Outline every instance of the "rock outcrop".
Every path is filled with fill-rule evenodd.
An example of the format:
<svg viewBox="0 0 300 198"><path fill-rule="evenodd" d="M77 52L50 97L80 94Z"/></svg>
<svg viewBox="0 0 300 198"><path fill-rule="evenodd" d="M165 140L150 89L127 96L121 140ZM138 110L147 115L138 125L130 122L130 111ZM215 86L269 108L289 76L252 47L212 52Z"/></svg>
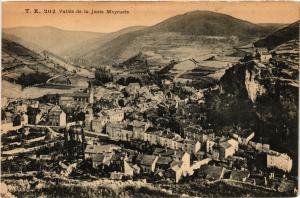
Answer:
<svg viewBox="0 0 300 198"><path fill-rule="evenodd" d="M238 95L242 97L248 97L255 104L257 97L261 96L267 93L267 87L272 83L272 73L271 69L267 67L263 64L257 61L248 61L250 62L242 63L238 64L228 69L220 80L220 92L229 94Z"/></svg>
<svg viewBox="0 0 300 198"><path fill-rule="evenodd" d="M286 52L283 57L280 53L275 52L272 59L269 63L262 63L258 60L253 60L246 62L241 62L226 70L219 82L219 90L212 91L206 95L206 105L208 113L208 120L215 126L238 126L244 128L250 128L254 130L258 139L268 143L274 148L282 152L286 152L297 160L298 120L298 94L299 84L298 77L299 69L295 66L297 61L299 65L299 57L291 56ZM298 42L290 42L289 48L291 53L295 53L292 48L299 48Z"/></svg>

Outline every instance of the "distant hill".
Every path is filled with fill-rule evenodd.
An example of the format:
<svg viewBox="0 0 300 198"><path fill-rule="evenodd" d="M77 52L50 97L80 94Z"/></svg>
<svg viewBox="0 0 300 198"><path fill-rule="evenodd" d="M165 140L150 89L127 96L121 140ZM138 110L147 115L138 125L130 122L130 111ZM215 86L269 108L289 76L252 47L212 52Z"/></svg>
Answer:
<svg viewBox="0 0 300 198"><path fill-rule="evenodd" d="M207 11L194 11L181 15L175 16L153 26L140 30L124 34L87 53L81 58L88 60L92 65L107 64L111 64L112 60L117 61L121 61L141 51L147 55L151 56L156 62L170 60L175 57L180 59L183 58L195 58L196 55L200 57L208 53L224 53L229 47L230 43L238 42L240 40L252 40L256 38L260 38L269 34L271 30L262 26L245 21L223 14Z"/></svg>
<svg viewBox="0 0 300 198"><path fill-rule="evenodd" d="M75 73L69 71L69 65L62 65L54 60L45 57L13 41L3 38L2 40L1 75L2 79L1 83L2 91L2 96L10 98L35 98L40 97L46 94L65 93L70 93L88 86L88 82L90 79L83 76L82 74L85 70L81 69ZM72 85L59 81L61 79L70 81ZM53 84L45 84L51 78L56 79L49 82ZM56 82L56 86L52 85ZM70 85L70 87L66 86Z"/></svg>
<svg viewBox="0 0 300 198"><path fill-rule="evenodd" d="M64 72L66 69L53 62L47 60L39 54L15 42L6 39L2 39L2 78L13 81L17 80L22 74L33 74L38 72L41 73L47 73L50 77L60 73Z"/></svg>
<svg viewBox="0 0 300 198"><path fill-rule="evenodd" d="M133 27L128 27L115 32L105 34L105 35L87 40L79 43L71 48L65 50L60 54L65 57L66 57L72 61L73 62L80 62L80 57L81 57L102 46L106 43L114 39L123 34L143 29L146 26L131 26Z"/></svg>
<svg viewBox="0 0 300 198"><path fill-rule="evenodd" d="M268 32L272 33L290 24L278 23L259 23L257 24L265 28L267 31Z"/></svg>
<svg viewBox="0 0 300 198"><path fill-rule="evenodd" d="M3 30L3 37L19 43L28 48L35 51L39 52L46 49L51 52L56 54L60 54L65 51L72 48L77 45L81 43L90 39L99 38L107 34L103 33L88 32L80 31L74 31L64 30L48 26L42 27L25 27L7 28Z"/></svg>
<svg viewBox="0 0 300 198"><path fill-rule="evenodd" d="M265 33L265 29L261 26L251 23L247 21L241 20L228 15L209 11L193 11L184 14L175 16L168 19L154 26L149 28L151 30L165 32L179 32L183 34L192 35L198 35L221 36L230 36L232 35L237 36L240 38L247 38L255 36L260 36Z"/></svg>
<svg viewBox="0 0 300 198"><path fill-rule="evenodd" d="M172 17L150 27L144 27L138 26L126 28L109 34L60 30L56 28L50 27L28 28L28 27L4 29L4 38L8 38L38 52L46 50L62 57L77 65L91 67L96 67L106 65L110 65L121 62L141 51L148 57L151 65L161 66L174 59L178 60L190 58L201 59L205 58L209 55L223 56L227 54L232 54L232 45L236 45L241 42L253 42L258 39L266 36L276 30L277 26L273 24L258 25L223 14L207 11L194 11Z"/></svg>
<svg viewBox="0 0 300 198"><path fill-rule="evenodd" d="M299 40L299 23L300 21L297 21L287 26L280 29L264 38L259 40L254 43L255 46L260 47L266 47L270 49L272 49L279 45L291 40Z"/></svg>
<svg viewBox="0 0 300 198"><path fill-rule="evenodd" d="M139 30L145 28L142 26L138 26L128 27L112 33L100 33L80 31L75 31L63 30L58 28L47 26L42 27L22 27L10 28L4 29L3 34L3 38L16 42L28 48L29 49L39 53L46 50L64 58L71 61L79 64L82 56L87 53L101 46L105 43L110 41L119 36L126 33Z"/></svg>

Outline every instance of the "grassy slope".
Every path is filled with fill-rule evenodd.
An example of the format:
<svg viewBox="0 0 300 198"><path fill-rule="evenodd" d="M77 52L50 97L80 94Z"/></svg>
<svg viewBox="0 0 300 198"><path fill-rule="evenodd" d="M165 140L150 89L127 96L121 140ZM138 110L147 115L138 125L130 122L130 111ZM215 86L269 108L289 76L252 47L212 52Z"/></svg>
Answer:
<svg viewBox="0 0 300 198"><path fill-rule="evenodd" d="M296 22L291 24L281 29L280 29L266 37L266 38L261 39L256 42L255 43L256 46L261 47L267 47L271 49L290 40L297 39L299 39L299 21Z"/></svg>
<svg viewBox="0 0 300 198"><path fill-rule="evenodd" d="M78 31L69 31L47 26L43 27L20 27L4 29L4 36L25 46L36 51L45 50L45 49L56 54L59 54L77 45L82 42L90 39L102 37L107 34L101 33Z"/></svg>
<svg viewBox="0 0 300 198"><path fill-rule="evenodd" d="M3 39L2 42L2 96L8 97L23 98L30 98L39 97L42 95L49 93L55 93L70 92L73 90L47 89L42 89L35 87L31 87L23 89L21 85L15 84L9 81L17 80L22 73L27 74L38 72L42 73L46 73L52 76L59 74L65 73L65 68L54 63L46 60L38 54L32 51L17 43L13 42L9 40ZM83 77L73 74L68 74L73 86L74 85L82 85L87 86L87 79Z"/></svg>
<svg viewBox="0 0 300 198"><path fill-rule="evenodd" d="M131 27L125 28L115 32L104 35L103 36L89 39L78 44L69 49L66 49L66 50L62 52L62 55L66 56L72 59L80 57L85 55L98 48L102 46L106 43L110 41L123 34L124 34L135 31L140 30L144 28L144 26L135 26Z"/></svg>
<svg viewBox="0 0 300 198"><path fill-rule="evenodd" d="M91 61L94 64L106 64L110 62L106 60L124 58L124 55L130 53L132 55L140 50L144 51L146 49L151 48L151 53L160 54L157 52L163 50L173 51L172 46L181 40L186 41L180 46L184 47L185 43L192 42L191 45L186 46L190 49L192 47L205 48L206 42L198 43L201 39L198 36L215 36L228 37L233 35L237 36L241 39L249 39L254 37L263 36L267 34L269 30L261 26L237 19L227 15L205 11L193 11L195 12L190 12L183 15L179 15L168 19L154 26L137 31L124 34L106 43L98 48L87 54L84 58ZM165 34L177 34L172 40L168 40L169 45L163 45L163 37L166 41ZM145 39L148 44L147 46L144 45ZM192 46L193 41L195 45ZM195 37L194 39L190 37Z"/></svg>

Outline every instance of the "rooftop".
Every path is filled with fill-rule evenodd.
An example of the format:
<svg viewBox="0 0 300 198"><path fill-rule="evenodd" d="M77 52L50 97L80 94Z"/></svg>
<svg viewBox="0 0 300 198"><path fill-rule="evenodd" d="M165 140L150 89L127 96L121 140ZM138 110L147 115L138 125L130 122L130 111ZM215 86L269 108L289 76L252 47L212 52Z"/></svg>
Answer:
<svg viewBox="0 0 300 198"><path fill-rule="evenodd" d="M166 165L167 165L171 163L173 161L171 157L159 157L157 161L157 164Z"/></svg>
<svg viewBox="0 0 300 198"><path fill-rule="evenodd" d="M225 168L218 166L204 165L200 167L199 172L200 175L204 175L206 177L204 178L211 179L218 179L222 177L223 172Z"/></svg>
<svg viewBox="0 0 300 198"><path fill-rule="evenodd" d="M125 123L108 123L107 125L108 127L117 128L122 128L122 129L126 128L127 124Z"/></svg>
<svg viewBox="0 0 300 198"><path fill-rule="evenodd" d="M253 133L254 133L254 131L250 129L242 129L238 130L234 130L233 133L238 135L239 136L243 138L247 138L248 137Z"/></svg>
<svg viewBox="0 0 300 198"><path fill-rule="evenodd" d="M128 87L140 87L140 84L138 83L132 83L128 84Z"/></svg>
<svg viewBox="0 0 300 198"><path fill-rule="evenodd" d="M95 155L94 155L92 159L93 159L94 162L103 162L105 156L103 155L105 154L99 153Z"/></svg>
<svg viewBox="0 0 300 198"><path fill-rule="evenodd" d="M243 178L248 178L250 174L251 173L247 170L243 171L239 170L232 170L230 176L231 179L237 180L239 181L245 179Z"/></svg>
<svg viewBox="0 0 300 198"><path fill-rule="evenodd" d="M152 155L143 155L142 158L141 163L142 165L151 166L157 157L158 156Z"/></svg>
<svg viewBox="0 0 300 198"><path fill-rule="evenodd" d="M219 144L221 145L220 146L223 148L227 149L234 146L232 146L232 145L227 142L223 142Z"/></svg>
<svg viewBox="0 0 300 198"><path fill-rule="evenodd" d="M59 115L64 111L57 105L55 106L50 110L49 115Z"/></svg>
<svg viewBox="0 0 300 198"><path fill-rule="evenodd" d="M85 153L106 153L111 152L115 150L118 150L120 147L116 145L110 144L106 145L88 145L85 150Z"/></svg>
<svg viewBox="0 0 300 198"><path fill-rule="evenodd" d="M193 145L197 143L199 141L189 139L185 139L184 142L186 144L193 144Z"/></svg>
<svg viewBox="0 0 300 198"><path fill-rule="evenodd" d="M89 93L79 92L75 92L73 93L69 93L61 94L60 97L87 97L85 98L89 97Z"/></svg>
<svg viewBox="0 0 300 198"><path fill-rule="evenodd" d="M202 127L199 125L195 126L189 126L185 128L184 129L185 132L195 133L199 133L197 134L201 133Z"/></svg>
<svg viewBox="0 0 300 198"><path fill-rule="evenodd" d="M148 132L155 132L160 130L154 127L150 127L145 131Z"/></svg>

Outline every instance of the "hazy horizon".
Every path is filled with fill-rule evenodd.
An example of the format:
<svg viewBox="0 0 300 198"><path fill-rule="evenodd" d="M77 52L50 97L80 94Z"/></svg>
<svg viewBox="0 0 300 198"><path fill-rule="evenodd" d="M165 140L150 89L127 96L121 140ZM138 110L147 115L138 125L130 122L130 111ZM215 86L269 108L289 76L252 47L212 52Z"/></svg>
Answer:
<svg viewBox="0 0 300 198"><path fill-rule="evenodd" d="M103 33L103 34L116 32L129 28L140 27L144 27L146 28L151 26L149 26L137 25L125 27L120 29L115 30L111 32L99 32L83 30L64 29L60 27L51 26L47 25L44 25L40 26L19 26L5 27L2 29L6 29L23 28L54 28L65 31L70 31L81 32L98 33ZM296 22L295 20L294 22L288 23L255 23L259 25L264 24L269 24L288 25L292 23ZM160 23L159 21L158 23ZM155 23L154 25L156 25Z"/></svg>
<svg viewBox="0 0 300 198"><path fill-rule="evenodd" d="M22 28L47 28L45 27L60 29L58 30L69 31L81 32L96 33L104 33L102 34L117 32L128 28L139 27L148 27L150 26L146 26L138 25L125 27L111 32L97 32L93 31L79 30L65 29L58 27L46 25L42 26L19 26L7 27L3 27L3 29L7 29Z"/></svg>
<svg viewBox="0 0 300 198"><path fill-rule="evenodd" d="M289 24L299 20L299 4L296 2L3 2L3 28L30 27L43 27L47 26L70 31L79 31L101 33L106 33L115 32L125 28L136 26L152 26L174 16L184 14L188 12L200 10L203 11L210 11L228 15L246 21L257 24L266 23ZM128 10L130 14L64 14L58 13L58 9L70 9L103 10L105 11L109 9L114 10ZM26 14L24 10L29 8L32 9L56 9L56 14Z"/></svg>

